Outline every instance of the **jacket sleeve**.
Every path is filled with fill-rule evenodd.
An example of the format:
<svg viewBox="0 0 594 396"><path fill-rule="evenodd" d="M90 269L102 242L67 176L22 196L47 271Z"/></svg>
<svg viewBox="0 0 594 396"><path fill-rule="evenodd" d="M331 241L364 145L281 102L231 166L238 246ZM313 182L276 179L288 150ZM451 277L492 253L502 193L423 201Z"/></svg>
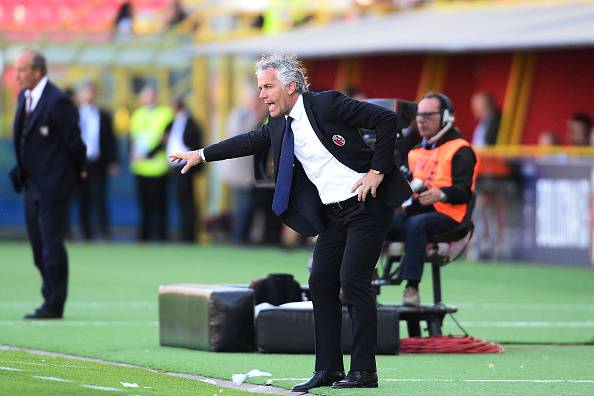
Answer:
<svg viewBox="0 0 594 396"><path fill-rule="evenodd" d="M398 126L398 116L397 114L382 107L362 101L355 100L335 91L330 91L331 98L330 105L333 111L328 114L335 114L336 120L356 128L364 128L376 131L376 139L374 152L371 167L384 173L391 173L394 165L394 151Z"/></svg>
<svg viewBox="0 0 594 396"><path fill-rule="evenodd" d="M476 158L473 150L469 147L461 147L455 154L452 160L452 186L448 187L442 187L441 189L447 196L447 203L454 204L463 204L469 202L472 196L472 185L474 174L474 170L476 163Z"/></svg>
<svg viewBox="0 0 594 396"><path fill-rule="evenodd" d="M184 131L183 137L183 141L186 146L191 150L195 150L200 148L203 146L202 137L203 132L201 126L191 117L189 117Z"/></svg>
<svg viewBox="0 0 594 396"><path fill-rule="evenodd" d="M259 128L250 132L238 135L208 146L204 150L204 154L205 158L208 162L253 155L262 151L270 147L271 143L270 132L270 127L268 123Z"/></svg>
<svg viewBox="0 0 594 396"><path fill-rule="evenodd" d="M60 96L56 101L50 117L53 124L56 130L60 131L63 140L78 171L84 170L86 162L86 146L81 137L81 132L79 126L79 116L77 110L71 101L64 96Z"/></svg>

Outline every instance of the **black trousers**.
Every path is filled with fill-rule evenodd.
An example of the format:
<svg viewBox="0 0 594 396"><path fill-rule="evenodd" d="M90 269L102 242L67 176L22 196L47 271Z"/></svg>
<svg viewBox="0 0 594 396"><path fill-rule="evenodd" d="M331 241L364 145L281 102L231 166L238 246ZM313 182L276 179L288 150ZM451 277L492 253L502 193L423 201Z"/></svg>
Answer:
<svg viewBox="0 0 594 396"><path fill-rule="evenodd" d="M110 238L109 216L107 200L107 189L108 171L106 165L96 162L87 162L87 177L79 188L79 217L83 238L89 240L93 238L94 230L92 218L93 218L93 212L95 212L100 234L105 238Z"/></svg>
<svg viewBox="0 0 594 396"><path fill-rule="evenodd" d="M139 240L144 241L155 239L163 241L167 240L167 229L168 225L167 218L167 174L159 177L149 177L137 176L137 190L138 202L140 210L140 220L138 236Z"/></svg>
<svg viewBox="0 0 594 396"><path fill-rule="evenodd" d="M343 370L343 364L341 346L341 303L339 296L341 285L348 310L352 321L351 370L376 371L375 355L377 342L377 311L374 292L371 285L373 271L381 252L386 234L395 210L385 205L382 198L371 198L343 211L335 212L326 209L326 229L319 234L314 250L312 269L309 280L314 309L316 358L315 369Z"/></svg>
<svg viewBox="0 0 594 396"><path fill-rule="evenodd" d="M180 219L181 230L180 235L180 239L185 242L194 242L196 239L197 209L194 197L194 172L191 171L185 174L180 174L181 167L175 167L170 172L170 177L173 183L177 206Z"/></svg>
<svg viewBox="0 0 594 396"><path fill-rule="evenodd" d="M27 231L33 253L34 262L41 275L42 281L41 293L44 299L43 308L61 315L63 311L67 294L68 274L68 259L64 241L67 223L68 200L49 203L43 202L38 191L28 182L25 187L25 215Z"/></svg>

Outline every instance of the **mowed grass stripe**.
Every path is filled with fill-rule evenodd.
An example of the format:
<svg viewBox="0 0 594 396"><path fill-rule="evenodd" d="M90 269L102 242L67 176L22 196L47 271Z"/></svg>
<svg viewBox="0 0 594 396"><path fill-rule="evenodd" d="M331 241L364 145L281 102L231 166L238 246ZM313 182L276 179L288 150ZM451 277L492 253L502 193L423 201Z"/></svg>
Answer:
<svg viewBox="0 0 594 396"><path fill-rule="evenodd" d="M234 389L230 389L198 381L194 381L182 378L174 377L162 372L135 367L115 366L97 362L81 361L78 368L64 364L68 359L52 356L41 356L18 350L0 350L0 361L11 361L15 368L10 372L0 372L0 394L25 396L30 395L36 396L40 394L49 395L79 395L94 394L98 391L123 392L136 395L181 395L230 395L234 396L247 395L248 393Z"/></svg>

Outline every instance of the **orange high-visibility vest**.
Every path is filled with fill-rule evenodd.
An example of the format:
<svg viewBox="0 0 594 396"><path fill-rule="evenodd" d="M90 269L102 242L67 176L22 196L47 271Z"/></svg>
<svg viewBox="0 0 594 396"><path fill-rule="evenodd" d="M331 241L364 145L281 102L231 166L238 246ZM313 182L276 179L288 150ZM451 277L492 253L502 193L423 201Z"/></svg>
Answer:
<svg viewBox="0 0 594 396"><path fill-rule="evenodd" d="M469 147L470 145L467 141L461 138L457 138L446 142L432 149L426 149L422 147L418 147L411 150L408 155L408 165L414 177L424 181L425 186L429 189L433 187L439 188L452 186L452 161L454 156L459 149L463 147ZM441 202L436 202L434 206L436 210L450 217L458 222L462 222L467 210L467 204L452 204ZM474 191L476 175L476 163L471 188Z"/></svg>

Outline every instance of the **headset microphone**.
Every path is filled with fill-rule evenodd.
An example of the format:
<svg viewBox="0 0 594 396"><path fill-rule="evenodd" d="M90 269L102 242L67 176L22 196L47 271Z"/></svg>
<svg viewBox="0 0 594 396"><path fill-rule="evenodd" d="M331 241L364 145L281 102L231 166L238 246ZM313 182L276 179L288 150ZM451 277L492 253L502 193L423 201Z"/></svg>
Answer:
<svg viewBox="0 0 594 396"><path fill-rule="evenodd" d="M440 130L432 137L428 140L428 143L432 145L436 143L446 132L452 128L454 120L452 116L450 121Z"/></svg>

